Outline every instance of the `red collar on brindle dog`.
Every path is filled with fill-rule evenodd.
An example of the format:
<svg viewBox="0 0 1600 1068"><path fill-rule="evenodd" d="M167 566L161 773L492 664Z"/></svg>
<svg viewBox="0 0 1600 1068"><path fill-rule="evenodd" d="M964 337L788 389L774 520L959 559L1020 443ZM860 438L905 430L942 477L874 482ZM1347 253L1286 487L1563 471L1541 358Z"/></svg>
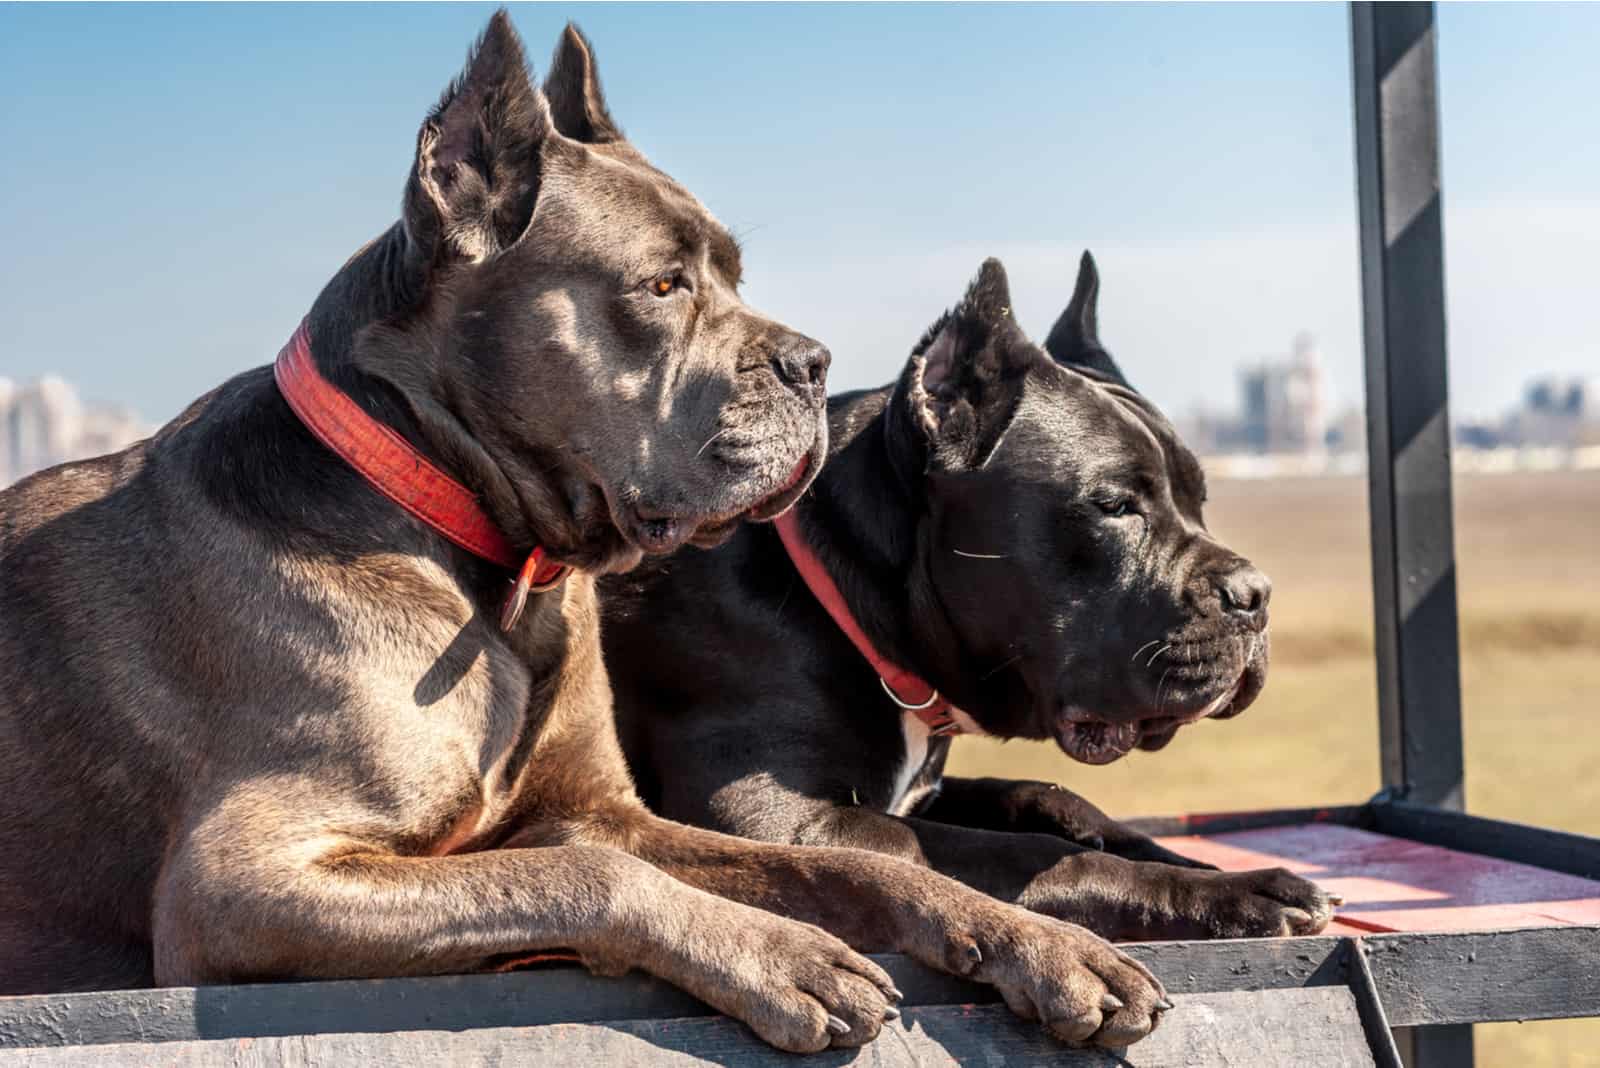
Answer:
<svg viewBox="0 0 1600 1068"><path fill-rule="evenodd" d="M801 533L795 509L791 509L774 522L788 554L807 586L837 625L878 674L884 691L902 709L920 719L934 736L955 735L964 731L954 715L955 706L920 676L895 664L878 652L850 611L841 592Z"/></svg>
<svg viewBox="0 0 1600 1068"><path fill-rule="evenodd" d="M461 548L517 573L501 611L500 626L508 632L520 617L529 593L552 589L563 581L571 568L548 559L542 546L535 546L525 559L513 548L470 490L443 472L392 429L370 416L319 372L312 358L308 326L304 321L274 361L275 382L293 411L313 434L385 496Z"/></svg>

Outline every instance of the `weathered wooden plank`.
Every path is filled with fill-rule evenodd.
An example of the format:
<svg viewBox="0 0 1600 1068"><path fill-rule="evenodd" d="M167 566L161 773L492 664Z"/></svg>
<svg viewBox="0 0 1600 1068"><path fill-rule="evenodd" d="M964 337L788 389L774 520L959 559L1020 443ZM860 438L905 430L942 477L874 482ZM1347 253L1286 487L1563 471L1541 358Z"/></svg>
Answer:
<svg viewBox="0 0 1600 1068"><path fill-rule="evenodd" d="M1378 1068L1403 1068L1403 1062L1383 1004L1366 957L1365 947L1359 941L1351 940L1344 944L1340 955L1345 967L1366 1038Z"/></svg>
<svg viewBox="0 0 1600 1068"><path fill-rule="evenodd" d="M1198 836L1160 838L1163 846L1232 871L1281 866L1306 876L1345 899L1337 918L1368 932L1454 932L1511 929L1541 926L1600 924L1600 882L1511 860L1338 825L1313 823ZM1456 813L1437 812L1439 819L1475 821Z"/></svg>
<svg viewBox="0 0 1600 1068"><path fill-rule="evenodd" d="M636 974L619 980L595 979L576 967L513 974L131 991L0 999L0 1050L140 1042L163 1043L334 1033L426 1032L710 1016L712 1010L665 984ZM1395 1027L1600 1014L1600 927L1565 928L1427 935L1373 935L1364 940L1377 989ZM1212 993L1347 986L1350 980L1337 938L1143 944L1126 947L1161 977L1181 1008ZM966 1008L994 1003L994 991L928 971L901 957L878 957L907 995L908 1016L918 1006Z"/></svg>
<svg viewBox="0 0 1600 1068"><path fill-rule="evenodd" d="M1387 934L1364 939L1367 959L1391 1025L1397 1027L1600 1015L1600 925L1450 934Z"/></svg>
<svg viewBox="0 0 1600 1068"><path fill-rule="evenodd" d="M1248 991L1346 984L1339 955L1341 939L1321 936L1301 938L1224 940L1133 944L1120 947L1150 968L1174 997L1211 992Z"/></svg>
<svg viewBox="0 0 1600 1068"><path fill-rule="evenodd" d="M504 1027L620 1019L670 1018L712 1014L714 1010L670 985L637 972L621 979L598 979L577 966L506 974L148 989L0 998L0 1048L128 1042L157 1042L292 1035L325 1032L380 1032Z"/></svg>
<svg viewBox="0 0 1600 1068"><path fill-rule="evenodd" d="M1489 856L1600 881L1600 838L1489 818L1403 801L1381 801L1370 806L1379 832L1448 848Z"/></svg>
<svg viewBox="0 0 1600 1068"><path fill-rule="evenodd" d="M710 1008L669 985L637 973L618 979L595 978L579 967L556 967L512 974L130 990L0 998L0 1048L255 1037L325 1032L379 1032L503 1027L625 1019L678 1018L713 1014ZM1126 946L1128 952L1152 968L1173 994L1293 987L1345 982L1337 963L1337 938L1156 943ZM892 975L908 1006L995 1003L995 990L926 969L898 955L875 957Z"/></svg>
<svg viewBox="0 0 1600 1068"><path fill-rule="evenodd" d="M1328 1068L1375 1065L1364 1038L1354 998L1348 988L1324 987L1285 991L1196 995L1170 1014L1156 1033L1122 1053L1070 1050L1048 1038L1038 1026L1019 1021L1001 1006L942 1006L913 1009L896 1025L862 1050L826 1052L801 1061L763 1045L745 1028L720 1017L480 1029L461 1032L422 1030L402 1033L336 1034L173 1042L159 1046L159 1064L180 1068L203 1065L236 1068L402 1064L499 1065L509 1063L586 1063L618 1068L666 1068L710 1064L760 1068L795 1065L930 1066L981 1064L1175 1068L1216 1064ZM143 1068L156 1059L151 1045L121 1044L0 1051L0 1068Z"/></svg>
<svg viewBox="0 0 1600 1068"><path fill-rule="evenodd" d="M1374 823L1367 804L1353 804L1304 808L1187 814L1131 818L1121 821L1151 837L1202 834L1207 835L1307 823L1327 823L1365 828L1371 828Z"/></svg>

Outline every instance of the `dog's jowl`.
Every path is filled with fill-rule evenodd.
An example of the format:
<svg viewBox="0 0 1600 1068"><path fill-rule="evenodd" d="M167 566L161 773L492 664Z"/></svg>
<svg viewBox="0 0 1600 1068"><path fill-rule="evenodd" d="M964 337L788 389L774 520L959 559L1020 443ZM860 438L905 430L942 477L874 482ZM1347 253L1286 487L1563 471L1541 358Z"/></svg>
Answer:
<svg viewBox="0 0 1600 1068"><path fill-rule="evenodd" d="M588 44L569 28L542 89L531 82L516 35L501 13L420 131L399 222L335 274L277 364L235 377L130 451L44 472L0 494L0 992L478 970L565 948L603 974L641 968L676 983L788 1050L865 1043L893 1013L890 979L855 950L895 950L998 986L1007 1002L1067 1039L1120 1045L1147 1033L1166 1004L1160 985L1136 963L1084 929L998 902L930 871L877 854L762 844L663 822L637 802L617 740L598 634L595 576L783 512L815 477L826 448L824 348L741 303L739 249L705 208L628 144L608 112Z"/></svg>
<svg viewBox="0 0 1600 1068"><path fill-rule="evenodd" d="M1128 384L1097 336L1098 273L1086 253L1073 297L1042 350L1017 328L1002 266L989 260L962 302L930 329L894 385L833 400L831 459L812 489L775 530L749 527L726 546L607 580L605 635L625 747L645 798L664 815L764 840L867 848L921 863L1011 901L1124 938L1225 937L1315 932L1330 920L1330 899L1311 883L1279 869L1225 874L1187 862L1055 785L942 776L952 732L1055 740L1069 756L1094 765L1166 745L1183 724L1240 713L1259 693L1266 673L1268 584L1265 576L1205 530L1201 468L1160 413Z"/></svg>

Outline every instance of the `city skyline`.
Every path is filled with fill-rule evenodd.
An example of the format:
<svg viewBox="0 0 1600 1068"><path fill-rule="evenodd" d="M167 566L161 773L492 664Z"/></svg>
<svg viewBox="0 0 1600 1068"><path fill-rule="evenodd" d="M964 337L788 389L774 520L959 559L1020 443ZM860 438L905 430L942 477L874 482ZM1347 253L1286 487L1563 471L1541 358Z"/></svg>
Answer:
<svg viewBox="0 0 1600 1068"><path fill-rule="evenodd" d="M1317 338L1301 330L1285 351L1239 364L1229 397L1218 404L1197 407L1173 418L1183 440L1205 461L1213 478L1356 473L1364 459L1366 446L1363 400L1339 404L1331 396ZM1532 374L1493 416L1454 417L1452 432L1461 472L1515 470L1525 462L1537 467L1563 466L1587 468L1600 465L1600 375ZM55 374L20 384L0 375L0 487L56 464L120 450L159 429L125 406L86 403L75 385ZM1548 455L1551 449L1568 454L1565 460ZM1513 457L1526 448L1539 455ZM1487 463L1473 460L1473 452L1486 457Z"/></svg>

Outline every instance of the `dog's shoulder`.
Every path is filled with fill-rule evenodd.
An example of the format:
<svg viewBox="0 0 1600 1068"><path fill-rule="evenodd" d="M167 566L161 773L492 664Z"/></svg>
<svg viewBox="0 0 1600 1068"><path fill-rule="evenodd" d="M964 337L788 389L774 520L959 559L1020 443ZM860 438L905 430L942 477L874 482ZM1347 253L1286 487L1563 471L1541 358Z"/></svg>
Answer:
<svg viewBox="0 0 1600 1068"><path fill-rule="evenodd" d="M0 492L0 558L4 558L42 528L58 521L75 510L104 497L136 477L145 464L147 442L141 441L120 452L63 464L35 473Z"/></svg>

